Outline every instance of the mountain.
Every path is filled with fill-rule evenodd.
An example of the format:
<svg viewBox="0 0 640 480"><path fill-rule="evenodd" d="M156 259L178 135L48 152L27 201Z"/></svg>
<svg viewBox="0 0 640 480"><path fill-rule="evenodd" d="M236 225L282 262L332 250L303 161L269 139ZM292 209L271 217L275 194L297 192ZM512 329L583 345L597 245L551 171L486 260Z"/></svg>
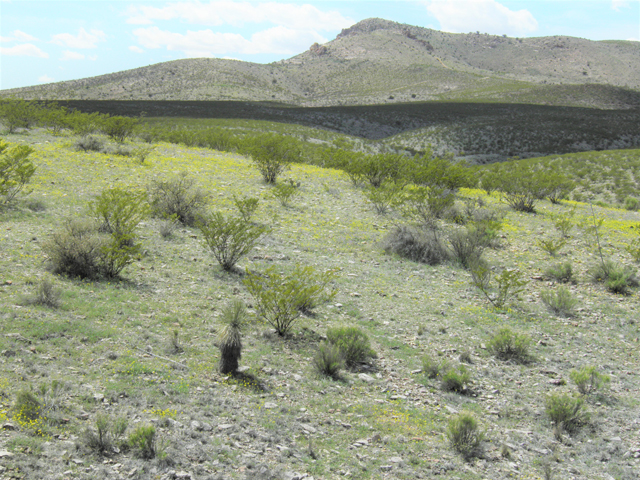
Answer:
<svg viewBox="0 0 640 480"><path fill-rule="evenodd" d="M562 36L521 39L483 34L452 34L380 19L367 19L343 31L333 40L323 45L314 44L306 51L294 57L267 65L239 61L206 58L177 60L101 76L46 85L0 91L0 94L36 99L135 100L204 100L267 101L299 106L355 105L434 101L528 103L620 109L640 107L640 49L634 41L594 41Z"/></svg>

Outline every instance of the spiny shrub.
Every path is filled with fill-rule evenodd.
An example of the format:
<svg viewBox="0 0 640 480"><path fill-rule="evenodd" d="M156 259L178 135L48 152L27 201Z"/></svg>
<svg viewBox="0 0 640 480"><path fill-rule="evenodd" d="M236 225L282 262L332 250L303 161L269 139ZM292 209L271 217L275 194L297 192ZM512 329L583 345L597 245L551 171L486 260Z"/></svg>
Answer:
<svg viewBox="0 0 640 480"><path fill-rule="evenodd" d="M259 200L258 198L250 197L239 197L234 194L233 199L234 204L240 215L245 222L249 222L258 208Z"/></svg>
<svg viewBox="0 0 640 480"><path fill-rule="evenodd" d="M584 401L582 397L577 397L566 394L555 393L548 396L545 402L545 410L548 416L557 429L572 433L576 432L582 424L586 422L588 418L586 414L583 410Z"/></svg>
<svg viewBox="0 0 640 480"><path fill-rule="evenodd" d="M436 379L444 373L451 369L446 359L439 361L428 355L422 356L422 370L425 375L430 379Z"/></svg>
<svg viewBox="0 0 640 480"><path fill-rule="evenodd" d="M360 363L366 363L368 360L377 356L374 350L371 348L369 338L360 328L352 326L343 326L327 329L327 338L329 343L337 347L344 359L347 366L352 367Z"/></svg>
<svg viewBox="0 0 640 480"><path fill-rule="evenodd" d="M167 345L167 353L172 354L178 354L184 351L181 340L180 341L179 331L175 328L170 334L168 338Z"/></svg>
<svg viewBox="0 0 640 480"><path fill-rule="evenodd" d="M621 265L609 259L607 259L593 266L590 272L593 281L599 283L603 283L610 292L618 294L629 295L631 288L638 287L639 281L633 269Z"/></svg>
<svg viewBox="0 0 640 480"><path fill-rule="evenodd" d="M452 446L458 453L462 454L465 459L469 459L474 457L480 455L482 442L486 434L479 429L477 421L471 412L463 412L450 419L447 430L447 436Z"/></svg>
<svg viewBox="0 0 640 480"><path fill-rule="evenodd" d="M537 242L538 246L543 250L548 253L554 258L558 253L566 244L566 239L562 238L557 239L551 238L545 239L539 239Z"/></svg>
<svg viewBox="0 0 640 480"><path fill-rule="evenodd" d="M105 146L104 142L97 138L92 136L83 136L75 142L74 146L77 150L85 152L93 151L96 152L105 152Z"/></svg>
<svg viewBox="0 0 640 480"><path fill-rule="evenodd" d="M157 456L158 450L158 441L156 429L153 425L139 425L134 431L129 434L128 441L129 447L133 450L134 454L140 458L145 459L151 459Z"/></svg>
<svg viewBox="0 0 640 480"><path fill-rule="evenodd" d="M285 207L289 206L291 200L293 200L296 196L300 194L299 187L294 183L281 182L273 186L273 187L270 193L273 197L279 201L281 205Z"/></svg>
<svg viewBox="0 0 640 480"><path fill-rule="evenodd" d="M60 303L61 290L57 288L51 279L45 276L38 284L35 293L25 299L25 303L31 305L39 305L57 309Z"/></svg>
<svg viewBox="0 0 640 480"><path fill-rule="evenodd" d="M554 264L545 270L545 274L549 277L559 282L564 283L576 283L573 277L573 273L572 266L571 262L567 261L568 262Z"/></svg>
<svg viewBox="0 0 640 480"><path fill-rule="evenodd" d="M463 393L466 391L467 387L471 380L471 376L467 368L463 365L458 365L457 367L453 367L441 373L441 387L443 391L450 392Z"/></svg>
<svg viewBox="0 0 640 480"><path fill-rule="evenodd" d="M527 363L532 360L529 351L531 341L529 337L523 334L514 333L509 327L502 327L493 337L489 342L487 346L488 351L498 358L504 360L511 360L517 363Z"/></svg>
<svg viewBox="0 0 640 480"><path fill-rule="evenodd" d="M319 344L318 350L313 358L313 364L318 373L334 378L338 378L344 363L343 357L338 347L337 346L327 342L323 342Z"/></svg>
<svg viewBox="0 0 640 480"><path fill-rule="evenodd" d="M608 375L599 373L595 366L585 366L578 370L571 370L570 375L571 380L575 383L580 393L584 395L592 394L601 389L610 382L610 378Z"/></svg>
<svg viewBox="0 0 640 480"><path fill-rule="evenodd" d="M21 145L9 148L9 144L0 139L0 197L4 197L0 203L0 205L10 203L26 186L35 172L36 168L28 157L29 157L34 150L30 147L25 145Z"/></svg>
<svg viewBox="0 0 640 480"><path fill-rule="evenodd" d="M242 349L241 334L241 329L246 321L247 313L244 303L240 300L235 300L222 311L221 320L224 324L218 338L218 344L221 355L219 365L219 369L221 373L226 374L232 373L236 371L238 367Z"/></svg>
<svg viewBox="0 0 640 480"><path fill-rule="evenodd" d="M207 246L221 266L226 271L231 271L240 258L248 254L255 246L259 240L268 230L266 227L256 226L240 218L231 217L225 218L221 212L215 212L204 218L197 224L202 234L205 242Z"/></svg>
<svg viewBox="0 0 640 480"><path fill-rule="evenodd" d="M103 413L98 413L95 420L95 428L88 428L84 430L82 438L86 447L93 452L102 455L106 455L114 452L114 447L123 446L119 443L128 426L128 420L123 417L118 417L114 419Z"/></svg>
<svg viewBox="0 0 640 480"><path fill-rule="evenodd" d="M476 265L480 260L486 244L484 237L484 232L472 226L468 226L463 229L458 229L452 232L449 236L449 242L452 258L464 268L469 269Z"/></svg>
<svg viewBox="0 0 640 480"><path fill-rule="evenodd" d="M158 230L161 237L166 240L171 239L175 233L180 223L174 216L161 220Z"/></svg>
<svg viewBox="0 0 640 480"><path fill-rule="evenodd" d="M80 219L67 221L64 225L62 230L54 233L51 238L44 242L42 247L49 259L54 273L83 278L99 278L101 261L101 252L105 244L105 236L99 236L93 223L87 220Z"/></svg>
<svg viewBox="0 0 640 480"><path fill-rule="evenodd" d="M541 292L541 300L545 305L553 314L565 317L571 317L574 313L574 308L578 302L571 294L570 290L567 287L561 286L554 291L548 290Z"/></svg>
<svg viewBox="0 0 640 480"><path fill-rule="evenodd" d="M196 180L186 172L183 172L177 176L163 181L154 181L148 188L149 197L152 213L156 216L162 218L174 218L184 225L191 226L195 226L201 219L204 213L204 210L209 201L209 194L196 185Z"/></svg>
<svg viewBox="0 0 640 480"><path fill-rule="evenodd" d="M290 274L279 273L274 266L270 267L262 274L248 271L243 282L256 301L258 314L275 329L279 336L287 335L302 311L308 311L320 301L332 298L335 294L335 290L330 290L328 286L335 273L331 271L316 273L312 266L303 267L298 265Z"/></svg>
<svg viewBox="0 0 640 480"><path fill-rule="evenodd" d="M499 309L503 308L510 300L517 298L518 294L522 292L528 283L524 278L524 274L518 270L504 269L499 275L495 276L486 262L480 261L471 265L472 284L478 288L484 295L494 308Z"/></svg>
<svg viewBox="0 0 640 480"><path fill-rule="evenodd" d="M393 253L416 262L424 263L430 265L437 265L445 262L449 257L448 251L444 245L437 230L432 230L426 231L408 226L399 226L388 234L383 241L383 246L386 253Z"/></svg>

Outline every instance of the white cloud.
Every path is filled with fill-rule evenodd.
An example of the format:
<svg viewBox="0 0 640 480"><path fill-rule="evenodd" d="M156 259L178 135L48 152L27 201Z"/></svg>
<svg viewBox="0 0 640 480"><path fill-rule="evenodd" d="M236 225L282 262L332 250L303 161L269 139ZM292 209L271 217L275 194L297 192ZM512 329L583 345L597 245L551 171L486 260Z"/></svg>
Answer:
<svg viewBox="0 0 640 480"><path fill-rule="evenodd" d="M11 35L12 36L6 37L0 37L0 42L7 42L17 41L28 42L35 41L39 40L35 37L19 30L14 30Z"/></svg>
<svg viewBox="0 0 640 480"><path fill-rule="evenodd" d="M638 38L628 38L627 41L629 41L640 42L640 39Z"/></svg>
<svg viewBox="0 0 640 480"><path fill-rule="evenodd" d="M189 31L185 34L176 33L162 30L155 26L153 27L136 29L133 33L143 47L152 49L159 48L165 48L171 51L179 51L188 56L194 57L199 56L208 57L232 54L257 54L262 53L293 54L305 49L314 42L325 43L327 40L316 32L293 30L280 26L258 32L252 36L250 40L246 39L241 34L212 32L211 30Z"/></svg>
<svg viewBox="0 0 640 480"><path fill-rule="evenodd" d="M626 8L629 7L629 1L627 0L612 0L611 4L611 8L616 11L620 11L622 8Z"/></svg>
<svg viewBox="0 0 640 480"><path fill-rule="evenodd" d="M84 28L80 28L78 35L74 35L67 33L57 34L52 36L52 43L69 47L69 48L84 49L96 48L98 42L106 40L106 34L102 31L93 29L88 33Z"/></svg>
<svg viewBox="0 0 640 480"><path fill-rule="evenodd" d="M43 75L38 78L38 82L43 83L51 83L55 81L55 79L45 74L46 75Z"/></svg>
<svg viewBox="0 0 640 480"><path fill-rule="evenodd" d="M128 46L129 50L134 52L137 53L144 53L144 50L141 48L137 46Z"/></svg>
<svg viewBox="0 0 640 480"><path fill-rule="evenodd" d="M192 24L217 26L227 24L238 27L248 23L263 23L267 22L297 30L304 30L308 29L317 31L338 30L350 26L354 22L335 11L325 12L310 4L277 3L273 2L255 4L247 2L221 1L212 1L208 3L192 2L184 2L170 3L160 8L144 5L130 7L125 14L129 17L127 22L131 24L150 25L156 20L163 20L180 19Z"/></svg>
<svg viewBox="0 0 640 480"><path fill-rule="evenodd" d="M67 50L63 51L63 56L59 59L63 61L76 60L83 60L85 59L85 55L80 53Z"/></svg>
<svg viewBox="0 0 640 480"><path fill-rule="evenodd" d="M441 30L456 33L463 33L473 31L478 31L495 34L520 35L537 31L538 23L532 14L527 10L511 10L495 0L432 0L427 3L427 9L440 23Z"/></svg>
<svg viewBox="0 0 640 480"><path fill-rule="evenodd" d="M27 56L44 58L48 58L49 55L36 46L32 44L20 44L12 47L6 48L0 48L0 55L15 56Z"/></svg>

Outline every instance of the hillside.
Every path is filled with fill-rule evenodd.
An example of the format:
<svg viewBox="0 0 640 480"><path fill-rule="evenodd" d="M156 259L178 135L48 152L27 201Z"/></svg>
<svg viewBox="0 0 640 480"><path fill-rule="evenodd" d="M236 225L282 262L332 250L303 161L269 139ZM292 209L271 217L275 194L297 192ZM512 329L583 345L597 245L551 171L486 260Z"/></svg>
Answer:
<svg viewBox="0 0 640 480"><path fill-rule="evenodd" d="M211 59L192 59L178 60L96 77L33 87L1 91L0 94L39 99L208 100L270 101L302 106L373 104L439 100L551 104L605 108L628 108L640 105L637 92L640 88L640 49L632 42L597 42L568 37L548 37L521 39L480 34L451 34L378 19L367 19L345 30L335 39L324 45L314 45L307 51L289 59L266 65L231 60Z"/></svg>
<svg viewBox="0 0 640 480"><path fill-rule="evenodd" d="M606 256L631 271L638 265L624 246L638 243L638 212L565 201L557 205L541 200L534 215L513 211L495 195L463 189L456 200L460 214L495 219L493 241L481 254L497 272L521 272L522 291L498 309L473 285L471 274L453 259L433 266L384 252L385 237L406 221L397 210L378 215L367 199L367 189L352 184L344 173L297 163L286 175L300 185L295 200L281 205L249 159L235 154L157 142L145 162L121 152L149 146L141 143L110 144L102 151L78 151L79 137L36 129L6 136L7 142L32 146L35 169L29 195L0 210L0 364L1 475L6 478L151 479L401 479L434 478L467 480L637 478L640 450L637 436L640 332L635 313L640 307L637 286L623 295L593 281L592 269L599 264L598 243ZM271 228L250 253L240 259L237 272L222 271L199 229L145 216L135 231L140 255L114 279L80 279L51 273L48 245L73 220L90 216L89 204L103 191L115 186L136 193L186 170L209 198L208 209L235 216L234 195L259 199L251 224ZM291 273L302 267L336 272L329 286L337 292L295 320L290 335L280 336L260 315L257 300L247 289L247 271ZM357 363L334 378L318 373L313 362L331 327L355 326L369 338L376 357ZM544 160L545 164L582 175L584 189L638 177L637 151L590 154L587 162L571 157ZM236 299L248 305L248 317L242 331L241 372L225 376L217 370L226 307ZM452 421L466 411L476 420L486 439L468 458L459 453L450 439ZM468 228L448 219L437 222L445 245ZM131 439L143 428L155 434L146 454ZM506 326L518 340L517 349L498 348ZM592 367L601 381L580 381L575 372ZM573 416L551 417L564 406L579 405ZM121 418L129 419L119 439L113 432ZM543 240L561 245L552 257ZM597 241L591 225L601 218ZM562 291L569 300L552 302Z"/></svg>

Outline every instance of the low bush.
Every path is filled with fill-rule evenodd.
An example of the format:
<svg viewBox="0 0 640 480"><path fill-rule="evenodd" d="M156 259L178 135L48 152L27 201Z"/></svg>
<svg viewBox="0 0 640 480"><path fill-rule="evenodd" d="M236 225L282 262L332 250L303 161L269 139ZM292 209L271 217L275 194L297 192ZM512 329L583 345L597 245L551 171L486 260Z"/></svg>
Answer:
<svg viewBox="0 0 640 480"><path fill-rule="evenodd" d="M578 370L571 370L570 375L571 380L575 383L580 393L584 395L592 394L604 388L610 381L610 377L607 375L599 373L595 366L585 366Z"/></svg>
<svg viewBox="0 0 640 480"><path fill-rule="evenodd" d="M567 261L568 262L554 264L545 270L545 275L556 281L563 283L576 283L573 275L573 271L571 262Z"/></svg>
<svg viewBox="0 0 640 480"><path fill-rule="evenodd" d="M556 229L561 235L564 238L569 238L571 231L575 225L574 219L575 213L575 205L570 211L563 213L555 214L551 214L551 219Z"/></svg>
<svg viewBox="0 0 640 480"><path fill-rule="evenodd" d="M264 180L268 184L275 184L279 176L288 169L291 163L299 162L301 155L301 151L299 145L293 139L273 134L264 134L248 140L245 143L240 149L240 153L246 154L250 156L254 164L261 174Z"/></svg>
<svg viewBox="0 0 640 480"><path fill-rule="evenodd" d="M555 426L560 431L564 430L569 433L574 433L589 419L583 409L584 401L582 398L573 396L566 394L555 393L548 396L545 402L545 410L548 416Z"/></svg>
<svg viewBox="0 0 640 480"><path fill-rule="evenodd" d="M448 260L449 256L448 252L441 239L437 230L431 230L427 231L408 226L398 226L383 239L383 246L386 253L394 253L404 258L417 262L424 263L430 265L438 265Z"/></svg>
<svg viewBox="0 0 640 480"><path fill-rule="evenodd" d="M471 380L471 376L467 368L463 365L458 365L457 367L451 368L441 373L441 387L443 391L450 392L463 393L467 390L467 386Z"/></svg>
<svg viewBox="0 0 640 480"><path fill-rule="evenodd" d="M281 205L287 207L294 198L300 194L299 187L295 183L291 182L282 182L274 185L270 193L273 197L279 201Z"/></svg>
<svg viewBox="0 0 640 480"><path fill-rule="evenodd" d="M239 197L234 194L233 197L233 201L236 208L242 219L246 222L250 222L252 218L258 207L259 202L259 198L249 197Z"/></svg>
<svg viewBox="0 0 640 480"><path fill-rule="evenodd" d="M640 201L638 198L629 196L625 198L624 205L625 210L636 211L640 208Z"/></svg>
<svg viewBox="0 0 640 480"><path fill-rule="evenodd" d="M450 234L448 239L452 257L456 263L466 269L470 269L479 262L486 245L485 236L484 232L472 226L468 226L462 229L457 229Z"/></svg>
<svg viewBox="0 0 640 480"><path fill-rule="evenodd" d="M369 186L363 190L363 193L366 198L372 205L377 214L386 215L391 209L401 189L396 184L385 184L385 185L378 187Z"/></svg>
<svg viewBox="0 0 640 480"><path fill-rule="evenodd" d="M95 428L89 428L85 429L82 435L83 442L86 447L93 452L102 455L114 453L114 448L118 448L124 446L121 441L128 425L127 419L123 417L119 417L114 419L102 413L98 413L95 420Z"/></svg>
<svg viewBox="0 0 640 480"><path fill-rule="evenodd" d="M105 152L105 146L104 142L97 138L92 136L83 136L75 142L74 147L78 150L86 152L92 151L97 152Z"/></svg>
<svg viewBox="0 0 640 480"><path fill-rule="evenodd" d="M634 270L629 267L625 267L609 259L595 264L590 270L590 274L593 281L599 283L603 283L608 290L613 293L627 295L631 293L630 289L638 287L639 281Z"/></svg>
<svg viewBox="0 0 640 480"><path fill-rule="evenodd" d="M138 124L138 119L120 116L112 116L104 115L100 124L101 131L112 139L120 143L124 142L127 138L132 136Z"/></svg>
<svg viewBox="0 0 640 480"><path fill-rule="evenodd" d="M451 369L446 359L444 359L439 361L428 355L422 356L422 370L425 375L430 379L436 379L444 373Z"/></svg>
<svg viewBox="0 0 640 480"><path fill-rule="evenodd" d="M562 238L557 239L551 238L545 239L538 239L537 243L539 247L553 257L555 257L558 253L566 244L566 239Z"/></svg>
<svg viewBox="0 0 640 480"><path fill-rule="evenodd" d="M531 355L529 351L531 342L530 338L526 335L515 333L508 327L503 327L492 337L487 346L488 351L501 360L510 360L519 363L527 363L531 361Z"/></svg>
<svg viewBox="0 0 640 480"><path fill-rule="evenodd" d="M471 265L472 284L478 288L492 305L497 309L501 309L510 301L517 298L518 294L522 292L528 283L524 278L524 274L517 270L505 269L497 276L492 273L491 268L484 262L480 261Z"/></svg>
<svg viewBox="0 0 640 480"><path fill-rule="evenodd" d="M318 350L313 358L313 364L318 373L334 378L338 378L344 363L343 357L338 347L337 346L327 342L323 342L319 344Z"/></svg>
<svg viewBox="0 0 640 480"><path fill-rule="evenodd" d="M161 218L174 218L184 225L191 226L195 226L203 217L205 208L209 202L210 195L197 186L195 179L186 172L183 172L177 176L163 181L154 181L148 188L149 198L152 214Z"/></svg>
<svg viewBox="0 0 640 480"><path fill-rule="evenodd" d="M53 282L50 278L46 277L39 282L33 295L27 297L24 303L30 305L39 305L53 308L57 308L60 304L61 291Z"/></svg>
<svg viewBox="0 0 640 480"><path fill-rule="evenodd" d="M541 299L545 306L555 315L566 317L571 317L574 313L574 308L578 302L578 300L573 298L570 291L567 287L561 286L554 291L552 290L546 290L541 293Z"/></svg>
<svg viewBox="0 0 640 480"><path fill-rule="evenodd" d="M207 246L221 266L226 271L231 271L240 258L248 254L255 246L260 239L268 230L266 227L256 226L240 218L229 217L225 218L222 213L216 212L204 218L197 224L200 230Z"/></svg>
<svg viewBox="0 0 640 480"><path fill-rule="evenodd" d="M481 448L485 433L479 429L477 421L471 412L463 412L451 418L448 425L447 432L447 436L452 446L458 453L462 454L465 459L469 459L481 455Z"/></svg>
<svg viewBox="0 0 640 480"><path fill-rule="evenodd" d="M331 328L327 330L327 338L329 343L337 347L341 354L347 366L353 367L360 363L366 363L368 360L377 356L374 350L371 348L369 338L360 328L351 326L343 326Z"/></svg>
<svg viewBox="0 0 640 480"><path fill-rule="evenodd" d="M158 439L156 430L153 425L139 425L129 435L128 440L128 444L136 456L143 459L153 459L158 454L159 450Z"/></svg>

